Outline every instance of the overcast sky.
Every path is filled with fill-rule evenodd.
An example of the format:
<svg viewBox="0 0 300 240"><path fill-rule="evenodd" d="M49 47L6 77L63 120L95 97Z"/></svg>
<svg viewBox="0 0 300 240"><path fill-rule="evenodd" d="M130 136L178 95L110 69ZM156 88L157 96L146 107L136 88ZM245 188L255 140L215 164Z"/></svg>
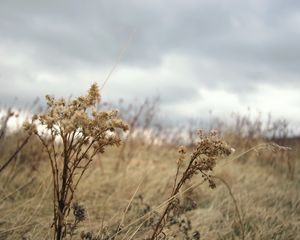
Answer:
<svg viewBox="0 0 300 240"><path fill-rule="evenodd" d="M169 118L200 118L208 115L209 109L217 116L229 116L231 112L245 112L248 108L278 117L284 117L293 122L300 122L300 55L300 1L296 0L227 0L160 0L78 1L0 0L0 100L2 104L10 103L17 95L19 103L30 102L38 96L42 97L46 94L70 96L85 93L91 83L95 81L101 85L118 59L119 51L129 45L127 50L102 92L103 98L107 100L116 100L120 98L131 100L160 96L162 109Z"/></svg>

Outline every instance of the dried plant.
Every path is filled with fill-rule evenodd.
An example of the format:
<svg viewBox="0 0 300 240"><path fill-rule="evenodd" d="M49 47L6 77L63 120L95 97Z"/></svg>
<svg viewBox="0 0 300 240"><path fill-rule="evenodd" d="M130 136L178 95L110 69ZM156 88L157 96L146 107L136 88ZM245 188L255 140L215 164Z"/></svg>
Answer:
<svg viewBox="0 0 300 240"><path fill-rule="evenodd" d="M155 116L158 112L158 103L159 99L156 98L151 100L147 99L143 102L139 104L135 102L135 104L124 104L124 100L121 99L118 104L118 109L121 109L122 113L121 117L129 123L130 129L125 140L124 141L120 149L119 156L120 161L117 162L115 169L119 170L121 164L132 159L135 151L134 150L136 147L133 145L137 142L136 139L140 142L146 139L145 135L146 131L150 129L155 125L154 120ZM154 139L149 140L149 145L151 145L150 141L154 141Z"/></svg>
<svg viewBox="0 0 300 240"><path fill-rule="evenodd" d="M72 205L73 215L74 217L74 221L69 223L67 223L67 232L70 236L70 240L72 240L73 237L76 233L76 231L80 222L84 221L86 218L86 211L84 207L76 202L75 201Z"/></svg>
<svg viewBox="0 0 300 240"><path fill-rule="evenodd" d="M18 117L18 114L14 113L11 108L8 108L5 115L4 116L0 118L0 140L4 138L5 135L7 130L7 126L9 119L13 117L14 116Z"/></svg>
<svg viewBox="0 0 300 240"><path fill-rule="evenodd" d="M228 191L231 198L232 198L235 208L236 213L238 218L239 226L240 224L241 235L241 239L244 240L245 238L245 225L242 216L241 210L239 209L237 201L235 197L229 184L224 178L217 176L212 176L216 179L220 181L224 184Z"/></svg>
<svg viewBox="0 0 300 240"><path fill-rule="evenodd" d="M6 134L8 130L8 121L12 118L18 118L20 113L12 111L11 107L10 109L9 107L4 116L0 118L0 147L1 153L2 155L2 150L4 150ZM15 159L20 152L25 146L28 142L31 136L31 134L30 134L23 139L22 139L14 151L3 164L0 164L0 173Z"/></svg>
<svg viewBox="0 0 300 240"><path fill-rule="evenodd" d="M32 136L31 132L22 142L10 157L5 161L3 165L0 165L0 173L13 161L18 154L24 147L28 142L31 136Z"/></svg>
<svg viewBox="0 0 300 240"><path fill-rule="evenodd" d="M59 240L63 239L66 235L66 219L70 211L70 207L77 187L83 175L97 153L104 153L105 147L110 146L119 146L121 141L120 137L120 133L128 129L127 124L118 117L118 111L116 110L98 112L95 107L100 100L100 93L97 85L93 84L90 88L86 96L81 96L75 99L66 101L62 98L56 100L53 96L46 95L48 109L45 113L33 116L31 123L25 123L24 127L29 133L33 133L39 138L47 153L49 158L53 177L53 210L54 239ZM37 130L40 125L46 128L42 131Z"/></svg>
<svg viewBox="0 0 300 240"><path fill-rule="evenodd" d="M179 192L181 188L187 180L189 180L199 173L200 173L203 179L209 183L209 187L213 189L216 185L214 179L210 174L216 164L217 159L223 156L229 156L233 149L229 147L226 142L220 139L216 131L212 131L207 134L202 131L198 131L198 136L199 140L194 150L189 159L189 162L187 167L183 173L179 181L177 180L180 168L185 160L186 151L184 147L180 147L179 152L179 159L177 165L177 170L175 178L174 185L171 195L168 199L174 199L168 203L159 220L153 232L151 239L152 240L156 239L162 232L169 214L179 203L179 199L175 197Z"/></svg>

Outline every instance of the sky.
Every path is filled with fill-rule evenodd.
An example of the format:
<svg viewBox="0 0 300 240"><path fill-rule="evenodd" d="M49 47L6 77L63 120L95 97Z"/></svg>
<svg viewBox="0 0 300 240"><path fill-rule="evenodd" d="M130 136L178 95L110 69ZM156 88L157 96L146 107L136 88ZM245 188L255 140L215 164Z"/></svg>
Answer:
<svg viewBox="0 0 300 240"><path fill-rule="evenodd" d="M296 125L300 120L300 1L296 0L179 0L135 0L113 1L91 0L87 1L25 0L0 0L0 105L31 103L35 98L50 94L58 97L84 94L92 83L97 82L101 87L114 66L116 67L102 90L103 99L109 101L124 100L131 102L159 96L161 109L167 119L208 118L210 112L221 118L228 116L233 112L240 113L247 112L249 108L254 112L271 113L274 118L285 118Z"/></svg>

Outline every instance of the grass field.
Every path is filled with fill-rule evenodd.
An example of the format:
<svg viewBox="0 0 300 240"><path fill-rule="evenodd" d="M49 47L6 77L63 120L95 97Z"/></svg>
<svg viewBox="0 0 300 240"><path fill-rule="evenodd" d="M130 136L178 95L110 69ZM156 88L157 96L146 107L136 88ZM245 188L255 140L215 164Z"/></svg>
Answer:
<svg viewBox="0 0 300 240"><path fill-rule="evenodd" d="M74 194L73 203L78 203L77 207L71 207L63 223L73 233L66 232L65 239L150 239L163 212L170 202L173 204L164 221L163 228L155 239L279 239L285 240L300 239L300 140L296 138L273 139L281 145L291 147L291 150L270 145L271 140L260 136L242 136L229 129L222 134L224 140L236 150L231 155L218 159L212 173L216 187L212 189L199 173L194 175L184 183L179 192L171 199L175 176L181 177L189 162L185 159L179 169L178 164L179 155L177 142L164 141L156 142L147 140L143 134L135 135L132 131L118 148L112 147L107 148L104 154L96 155L81 180ZM0 239L53 239L53 189L52 172L47 154L39 140L34 136L14 158L7 167L0 172ZM4 164L26 137L24 133L18 132L14 134L7 133L1 140L1 148L0 167ZM83 216L74 229L70 229L79 212ZM187 142L187 156L192 153L196 145ZM135 124L134 118L131 119L130 126Z"/></svg>

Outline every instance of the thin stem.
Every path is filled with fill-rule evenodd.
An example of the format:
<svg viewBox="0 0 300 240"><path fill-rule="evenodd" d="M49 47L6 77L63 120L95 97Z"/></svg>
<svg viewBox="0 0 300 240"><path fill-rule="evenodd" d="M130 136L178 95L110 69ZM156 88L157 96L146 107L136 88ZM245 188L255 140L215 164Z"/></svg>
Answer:
<svg viewBox="0 0 300 240"><path fill-rule="evenodd" d="M244 225L240 212L240 210L239 210L236 198L235 198L230 186L229 185L225 180L225 179L222 178L217 176L212 176L212 178L218 179L220 181L225 185L228 190L229 193L233 201L237 215L238 215L239 223L241 228L242 234L241 239L244 240L245 238L245 229Z"/></svg>
<svg viewBox="0 0 300 240"><path fill-rule="evenodd" d="M31 134L29 135L28 135L22 143L10 157L0 168L0 172L2 172L17 155L23 148L28 142L30 138L33 135Z"/></svg>

